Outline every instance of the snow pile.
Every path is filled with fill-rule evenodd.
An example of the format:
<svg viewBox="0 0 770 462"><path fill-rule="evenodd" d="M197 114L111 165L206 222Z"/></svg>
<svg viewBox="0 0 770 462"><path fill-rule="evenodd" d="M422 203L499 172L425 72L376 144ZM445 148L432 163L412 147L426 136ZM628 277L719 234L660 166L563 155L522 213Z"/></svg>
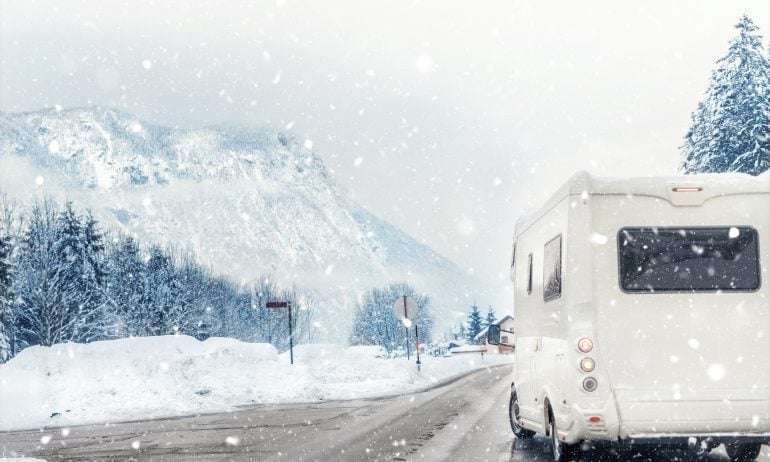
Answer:
<svg viewBox="0 0 770 462"><path fill-rule="evenodd" d="M512 361L510 357L498 355L464 355L448 358L423 357L423 371L417 372L413 359L386 359L380 349L372 347L344 347L336 345L300 345L294 350L295 365L289 365L289 352L279 354L272 345L246 343L231 339L212 338L202 342L186 336L164 336L28 348L8 363L0 366L0 430L22 429L118 421L231 410L240 405L364 398L417 391L471 370Z"/></svg>
<svg viewBox="0 0 770 462"><path fill-rule="evenodd" d="M10 458L0 457L0 462L44 462L46 461L42 459L30 458Z"/></svg>

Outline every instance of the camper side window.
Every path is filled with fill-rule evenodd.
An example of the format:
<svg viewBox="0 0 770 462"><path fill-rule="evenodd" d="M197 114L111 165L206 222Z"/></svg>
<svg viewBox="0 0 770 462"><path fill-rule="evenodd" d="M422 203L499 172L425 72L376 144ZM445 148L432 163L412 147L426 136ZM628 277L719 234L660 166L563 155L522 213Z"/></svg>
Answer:
<svg viewBox="0 0 770 462"><path fill-rule="evenodd" d="M528 256L528 274L527 289L527 293L528 295L532 293L533 287L533 254L530 253Z"/></svg>
<svg viewBox="0 0 770 462"><path fill-rule="evenodd" d="M544 298L546 302L557 299L561 296L562 288L562 236L560 235L546 243L544 250L544 258L543 262L544 266L543 276Z"/></svg>

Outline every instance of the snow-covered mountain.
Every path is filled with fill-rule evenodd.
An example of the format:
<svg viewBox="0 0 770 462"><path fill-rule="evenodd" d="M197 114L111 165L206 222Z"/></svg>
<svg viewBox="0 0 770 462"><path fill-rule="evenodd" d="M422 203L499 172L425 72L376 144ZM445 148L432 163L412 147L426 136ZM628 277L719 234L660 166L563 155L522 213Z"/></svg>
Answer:
<svg viewBox="0 0 770 462"><path fill-rule="evenodd" d="M27 203L33 195L48 195L60 200L73 200L78 206L91 208L106 226L135 235L145 242L172 244L194 250L200 260L218 272L243 283L268 274L281 284L311 289L320 303L320 322L330 337L346 334L356 299L363 290L391 282L409 282L432 297L434 317L439 330L463 318L468 303L482 296L483 288L473 277L423 244L354 203L334 182L323 163L307 143L300 143L290 135L269 130L209 129L173 129L150 124L131 115L108 109L91 108L7 114L0 112L0 190Z"/></svg>

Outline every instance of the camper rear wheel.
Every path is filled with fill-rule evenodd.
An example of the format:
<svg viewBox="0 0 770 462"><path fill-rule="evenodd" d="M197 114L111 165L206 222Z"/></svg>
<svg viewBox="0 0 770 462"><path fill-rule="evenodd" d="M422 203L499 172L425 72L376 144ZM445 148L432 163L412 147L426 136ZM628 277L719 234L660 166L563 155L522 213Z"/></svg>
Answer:
<svg viewBox="0 0 770 462"><path fill-rule="evenodd" d="M757 443L731 443L725 445L727 454L732 462L748 462L755 461L759 456L761 449L761 444Z"/></svg>
<svg viewBox="0 0 770 462"><path fill-rule="evenodd" d="M512 387L509 404L509 420L512 431L517 438L524 439L532 438L535 434L534 432L523 428L519 423L520 419L520 408L515 388Z"/></svg>
<svg viewBox="0 0 770 462"><path fill-rule="evenodd" d="M552 412L549 407L549 433L552 444L552 457L555 462L567 462L579 460L581 449L579 444L566 444L559 439L555 421L556 420Z"/></svg>

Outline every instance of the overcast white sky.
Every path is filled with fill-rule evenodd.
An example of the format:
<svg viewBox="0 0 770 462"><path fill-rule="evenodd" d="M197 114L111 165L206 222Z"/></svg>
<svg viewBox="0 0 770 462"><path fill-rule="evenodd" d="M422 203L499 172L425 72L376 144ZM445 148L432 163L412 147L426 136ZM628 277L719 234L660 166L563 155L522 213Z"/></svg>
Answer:
<svg viewBox="0 0 770 462"><path fill-rule="evenodd" d="M706 87L714 61L725 52L739 15L747 13L770 35L770 1L738 1L557 2L553 1L360 1L356 0L228 2L212 1L0 1L0 110L15 111L96 104L121 108L154 122L175 126L222 124L289 126L299 137L310 139L340 182L359 202L499 287L505 301L511 229L518 215L542 201L578 168L609 175L671 174L677 167L679 146L692 112Z"/></svg>

